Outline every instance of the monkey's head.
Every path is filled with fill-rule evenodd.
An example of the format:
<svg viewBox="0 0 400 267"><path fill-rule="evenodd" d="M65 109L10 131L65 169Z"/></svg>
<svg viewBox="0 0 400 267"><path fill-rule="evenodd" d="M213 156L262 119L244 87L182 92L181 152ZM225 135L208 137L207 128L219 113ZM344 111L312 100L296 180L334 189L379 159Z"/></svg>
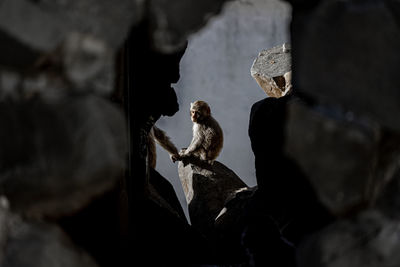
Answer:
<svg viewBox="0 0 400 267"><path fill-rule="evenodd" d="M206 102L202 101L194 101L196 102L192 103L191 104L190 110L191 120L196 123L200 123L206 120L210 117L211 113L210 107L209 106Z"/></svg>

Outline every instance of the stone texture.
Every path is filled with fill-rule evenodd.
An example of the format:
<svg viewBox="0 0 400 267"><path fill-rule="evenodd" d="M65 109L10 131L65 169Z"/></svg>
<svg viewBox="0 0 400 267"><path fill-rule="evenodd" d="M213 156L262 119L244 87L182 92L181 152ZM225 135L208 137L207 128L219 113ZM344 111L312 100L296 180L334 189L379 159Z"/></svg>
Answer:
<svg viewBox="0 0 400 267"><path fill-rule="evenodd" d="M1 200L0 215L0 265L4 267L40 267L49 266L60 267L64 266L89 267L93 267L98 266L86 252L76 248L71 241L59 227L49 224L43 222L27 221L9 211L6 206L7 202L3 196Z"/></svg>
<svg viewBox="0 0 400 267"><path fill-rule="evenodd" d="M301 267L362 267L390 267L399 266L400 262L400 256L398 252L400 248L400 241L398 237L400 233L398 222L387 218L377 211L370 210L363 213L350 220L341 220L331 225L303 244L298 253L298 266Z"/></svg>
<svg viewBox="0 0 400 267"><path fill-rule="evenodd" d="M283 45L274 47L270 49L261 51L256 59L255 59L251 68L251 73L252 77L256 80L259 85L269 97L273 97L277 98L281 97L285 95L290 91L292 87L291 78L291 61L290 44L283 44Z"/></svg>
<svg viewBox="0 0 400 267"><path fill-rule="evenodd" d="M123 0L118 2L118 4L105 1L91 1L93 0L79 1L75 0L71 1L46 1L48 0L34 2L25 0L5 0L1 2L0 21L0 28L6 31L17 39L35 49L42 51L47 51L52 50L59 44L60 44L69 33L76 32L84 33L92 35L104 41L114 49L120 46L126 37L131 25L140 20L142 16L142 6L145 1L137 0Z"/></svg>
<svg viewBox="0 0 400 267"><path fill-rule="evenodd" d="M346 115L334 110L308 107L300 102L291 102L288 109L289 113L286 128L286 152L297 161L314 186L321 200L332 212L339 214L349 210L363 202L369 181L374 174L379 138L379 130L372 125L359 123L346 119Z"/></svg>
<svg viewBox="0 0 400 267"><path fill-rule="evenodd" d="M0 135L0 192L8 197L12 209L28 215L37 217L48 216L52 217L68 214L81 208L95 196L111 188L125 167L126 143L126 134L125 121L121 112L111 104L100 98L92 96L82 96L78 98L68 97L56 102L47 102L39 97L24 101L14 102L12 100L0 102L0 124L5 125Z"/></svg>
<svg viewBox="0 0 400 267"><path fill-rule="evenodd" d="M389 128L400 130L400 121L395 114L400 114L400 81L398 77L398 64L400 57L398 50L400 46L400 32L398 24L399 1L336 1L322 1L313 9L299 8L295 9L292 24L293 66L296 70L294 80L297 88L303 90L323 102L341 105L346 108L364 116L368 116Z"/></svg>
<svg viewBox="0 0 400 267"><path fill-rule="evenodd" d="M193 158L183 162L179 162L178 169L181 182L189 208L189 214L192 225L200 229L205 232L208 232L213 226L216 218L223 208L226 202L233 192L239 189L246 188L246 184L231 170L220 162L216 161L212 165Z"/></svg>

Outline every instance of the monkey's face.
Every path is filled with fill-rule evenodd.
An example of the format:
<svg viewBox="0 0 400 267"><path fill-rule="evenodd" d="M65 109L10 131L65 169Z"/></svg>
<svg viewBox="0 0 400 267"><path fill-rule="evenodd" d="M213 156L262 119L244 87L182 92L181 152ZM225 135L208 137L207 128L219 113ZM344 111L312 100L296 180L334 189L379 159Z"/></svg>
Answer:
<svg viewBox="0 0 400 267"><path fill-rule="evenodd" d="M210 108L206 102L202 101L197 101L193 103L191 103L190 113L191 117L191 120L195 123L201 123L206 121L211 114Z"/></svg>
<svg viewBox="0 0 400 267"><path fill-rule="evenodd" d="M200 118L201 120L201 115L200 111L195 109L191 109L190 112L192 122L196 122L196 124L199 120Z"/></svg>

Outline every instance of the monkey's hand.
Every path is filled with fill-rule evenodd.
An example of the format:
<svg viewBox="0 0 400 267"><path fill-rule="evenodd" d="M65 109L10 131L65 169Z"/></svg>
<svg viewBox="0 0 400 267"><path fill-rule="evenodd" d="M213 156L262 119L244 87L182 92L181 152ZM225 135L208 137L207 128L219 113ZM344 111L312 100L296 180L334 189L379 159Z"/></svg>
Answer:
<svg viewBox="0 0 400 267"><path fill-rule="evenodd" d="M181 157L186 155L186 149L188 148L182 148L179 153L179 157L180 155Z"/></svg>
<svg viewBox="0 0 400 267"><path fill-rule="evenodd" d="M180 161L181 160L181 156L178 154L171 154L170 157L172 162L175 163L176 161Z"/></svg>

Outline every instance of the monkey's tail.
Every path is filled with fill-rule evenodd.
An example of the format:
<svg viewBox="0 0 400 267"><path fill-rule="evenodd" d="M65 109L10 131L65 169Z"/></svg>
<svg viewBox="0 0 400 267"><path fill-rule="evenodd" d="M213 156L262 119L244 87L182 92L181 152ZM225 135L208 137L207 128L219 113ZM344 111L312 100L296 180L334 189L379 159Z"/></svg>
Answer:
<svg viewBox="0 0 400 267"><path fill-rule="evenodd" d="M154 125L153 128L154 135L156 142L160 145L167 151L172 155L176 155L178 154L178 150L175 145L171 142L170 138L167 136L165 132Z"/></svg>

